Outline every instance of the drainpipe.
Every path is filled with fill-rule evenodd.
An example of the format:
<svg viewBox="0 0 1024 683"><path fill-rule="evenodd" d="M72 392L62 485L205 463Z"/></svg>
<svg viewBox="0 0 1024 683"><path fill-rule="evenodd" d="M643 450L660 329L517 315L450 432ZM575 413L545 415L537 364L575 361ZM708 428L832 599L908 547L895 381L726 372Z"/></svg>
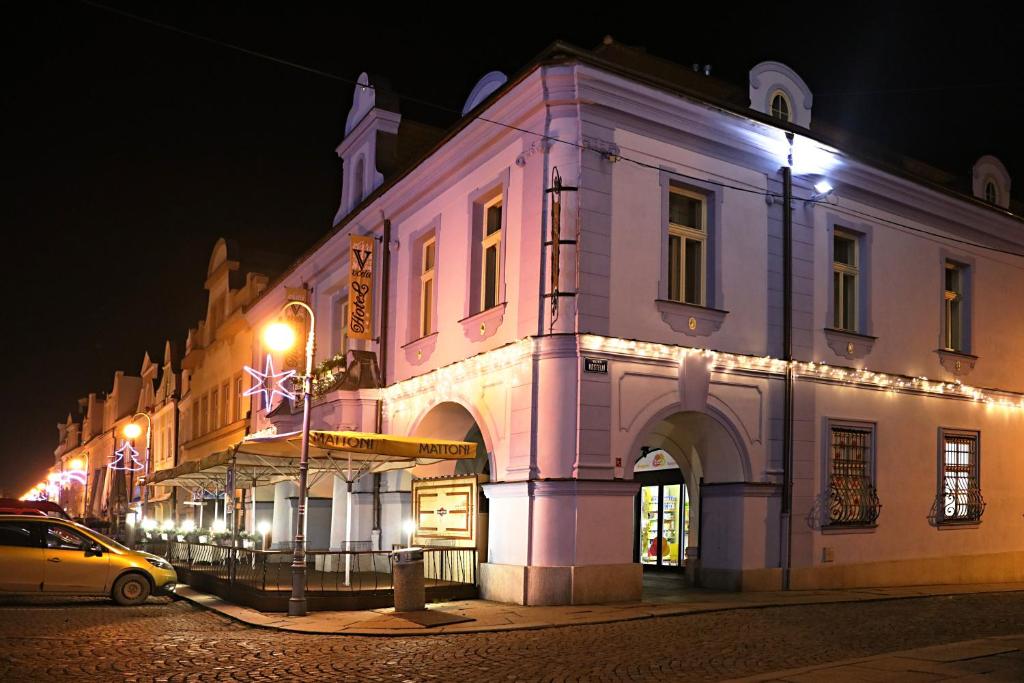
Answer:
<svg viewBox="0 0 1024 683"><path fill-rule="evenodd" d="M792 171L790 166L786 166L782 168L783 182L783 358L787 362L784 387L783 456L783 494L781 504L785 551L782 555L782 590L790 590L790 572L792 553L792 518L793 402L794 378L791 364L792 358L792 183Z"/></svg>
<svg viewBox="0 0 1024 683"><path fill-rule="evenodd" d="M385 388L388 384L387 375L389 312L390 253L391 233L391 221L385 218L383 224L383 232L382 236L383 248L381 264L381 306L379 344L379 367L381 383ZM373 473L373 529L378 540L381 535L381 504L380 493L381 477L380 473ZM378 398L377 406L376 432L381 434L383 427L383 398Z"/></svg>

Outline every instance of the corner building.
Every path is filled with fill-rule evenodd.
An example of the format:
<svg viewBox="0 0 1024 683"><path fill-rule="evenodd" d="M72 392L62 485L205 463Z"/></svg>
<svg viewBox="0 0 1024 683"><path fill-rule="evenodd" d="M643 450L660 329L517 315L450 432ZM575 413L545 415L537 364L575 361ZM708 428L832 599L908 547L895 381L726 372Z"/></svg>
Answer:
<svg viewBox="0 0 1024 683"><path fill-rule="evenodd" d="M271 286L245 313L253 327L272 321L286 300L300 290L317 312L317 362L354 351L374 352L383 370L382 387L327 391L314 401L312 428L375 431L482 442L486 541L479 572L482 597L510 603L560 604L639 599L645 570L674 568L698 586L758 590L1023 580L1022 469L1015 450L1024 426L1024 370L1013 342L1024 332L1024 317L1005 297L1024 286L1024 224L1010 198L1010 177L995 157L982 157L966 183L912 161L870 154L830 127L812 122L812 92L793 70L772 61L755 66L743 89L608 40L592 52L556 43L513 79L490 73L473 89L458 124L443 134L405 120L383 82L361 75L339 151L343 164L342 202L333 231ZM377 492L316 484L308 537L337 545L345 495L357 495L355 529L381 547L399 541L397 529L410 512L409 472L387 473ZM349 246L352 235L375 236L374 340L347 337ZM250 431L299 429L298 412L254 406ZM292 511L281 483L275 498L275 541ZM416 477L454 474L452 465L413 470ZM268 353L254 340L254 365Z"/></svg>

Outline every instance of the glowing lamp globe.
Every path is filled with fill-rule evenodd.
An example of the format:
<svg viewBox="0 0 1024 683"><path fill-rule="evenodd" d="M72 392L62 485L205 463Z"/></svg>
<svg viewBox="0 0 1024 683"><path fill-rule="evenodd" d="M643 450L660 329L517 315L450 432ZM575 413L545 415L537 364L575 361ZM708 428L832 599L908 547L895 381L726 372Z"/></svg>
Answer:
<svg viewBox="0 0 1024 683"><path fill-rule="evenodd" d="M170 518L163 520L161 525L161 529L165 531L169 531L175 528L174 520Z"/></svg>
<svg viewBox="0 0 1024 683"><path fill-rule="evenodd" d="M261 520L257 525L257 531L260 535L265 536L270 532L271 528L271 524L266 520Z"/></svg>
<svg viewBox="0 0 1024 683"><path fill-rule="evenodd" d="M78 470L78 471L82 470L84 465L82 460L77 458L70 461L69 465L71 470Z"/></svg>
<svg viewBox="0 0 1024 683"><path fill-rule="evenodd" d="M275 351L284 351L289 349L295 344L295 333L291 326L282 322L275 322L266 327L263 334L263 340L267 347Z"/></svg>
<svg viewBox="0 0 1024 683"><path fill-rule="evenodd" d="M125 437L129 439L133 439L137 438L141 435L142 431L141 427L137 423L131 422L126 425L123 429L123 433Z"/></svg>
<svg viewBox="0 0 1024 683"><path fill-rule="evenodd" d="M195 525L194 521L189 519L182 522L181 526L181 530L185 533L192 533L195 529Z"/></svg>

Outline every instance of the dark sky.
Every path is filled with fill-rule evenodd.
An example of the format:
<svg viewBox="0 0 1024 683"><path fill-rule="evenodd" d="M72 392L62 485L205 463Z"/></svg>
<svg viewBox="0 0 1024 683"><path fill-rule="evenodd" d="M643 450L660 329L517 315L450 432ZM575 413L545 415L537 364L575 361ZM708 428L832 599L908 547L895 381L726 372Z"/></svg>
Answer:
<svg viewBox="0 0 1024 683"><path fill-rule="evenodd" d="M59 423L83 394L110 390L114 370L138 373L145 350L160 358L166 337L180 342L205 309L202 284L211 248L219 236L231 236L248 246L296 256L329 229L338 201L340 167L334 153L350 102L352 86L171 32L76 1L41 0L4 7L2 97L2 208L7 306L0 439L0 490L17 496L37 480L51 462ZM909 155L966 176L974 159L988 152L1000 157L1024 189L1024 142L1020 133L1024 55L1020 22L998 3L963 3L957 13L942 14L937 3L729 3L685 3L678 14L655 20L649 7L635 19L590 5L489 5L473 18L475 28L449 25L455 12L436 4L417 5L431 17L389 8L378 15L353 15L351 2L295 9L295 3L109 2L111 6L351 79L366 70L387 75L398 92L458 109L478 77L495 68L512 74L556 38L593 48L605 34L679 63L712 63L715 74L744 84L749 67L768 58L783 61L800 73L815 93L814 114Z"/></svg>

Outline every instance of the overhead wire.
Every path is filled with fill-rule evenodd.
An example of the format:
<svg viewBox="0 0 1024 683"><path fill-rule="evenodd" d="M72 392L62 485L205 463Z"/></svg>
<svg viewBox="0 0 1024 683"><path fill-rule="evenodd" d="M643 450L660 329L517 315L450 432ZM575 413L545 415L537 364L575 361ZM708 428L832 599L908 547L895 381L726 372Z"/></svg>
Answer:
<svg viewBox="0 0 1024 683"><path fill-rule="evenodd" d="M204 42L240 52L250 56L350 85L373 89L373 85L289 60L198 33L170 24L90 0L78 0L84 5L127 18ZM625 161L650 170L662 171L667 169L641 160L578 143L571 140L565 140L476 114L473 119L536 137L542 140L596 153L606 158ZM936 238L1016 257L1024 257L1024 252L1018 252L955 237L878 216L852 208L823 202L867 219L882 222ZM674 176L715 185L727 189L754 194L780 201L783 195L757 187L735 178L728 179L735 183L745 183L748 187L727 183L712 177L702 177L671 170ZM394 92L401 100L415 103L459 116L464 116L463 112L452 107L413 96ZM679 166L679 161L632 149L630 150ZM808 199L807 203L823 203L818 200Z"/></svg>

